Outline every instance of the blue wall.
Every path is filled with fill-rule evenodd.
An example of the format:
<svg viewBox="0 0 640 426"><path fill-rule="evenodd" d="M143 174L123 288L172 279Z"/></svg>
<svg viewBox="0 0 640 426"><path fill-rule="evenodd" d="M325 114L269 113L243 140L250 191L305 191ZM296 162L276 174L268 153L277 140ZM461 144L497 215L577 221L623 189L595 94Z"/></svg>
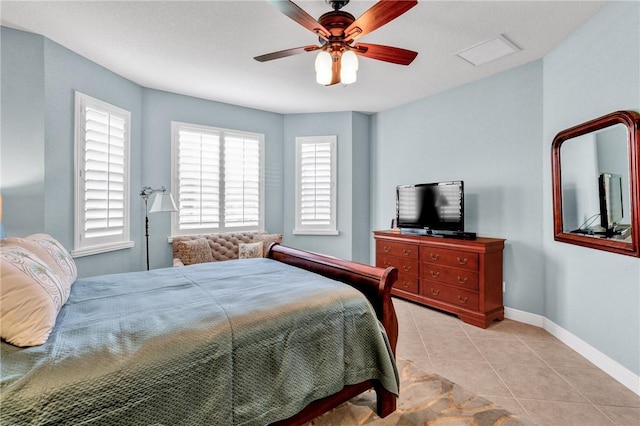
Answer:
<svg viewBox="0 0 640 426"><path fill-rule="evenodd" d="M637 376L640 372L640 259L556 242L553 237L550 149L553 138L561 130L614 111L627 109L640 111L640 2L613 2L546 56L544 60L544 136L541 149L544 157L543 189L543 236L545 260L544 316L575 335L619 363Z"/></svg>
<svg viewBox="0 0 640 426"><path fill-rule="evenodd" d="M45 97L44 72L44 39L40 36L2 28L0 38L2 58L1 63L1 110L2 114L0 150L0 173L1 192L3 196L3 225L9 231L9 235L26 235L35 230L40 231L44 230L45 216L44 199L45 183L45 130L44 119Z"/></svg>
<svg viewBox="0 0 640 426"><path fill-rule="evenodd" d="M465 185L465 231L477 232L480 236L505 238L504 279L506 283L505 305L536 314L544 314L543 293L542 212L540 208L542 157L539 146L542 135L542 61L537 61L489 78L377 114L373 126L373 177L372 224L375 229L388 229L391 219L395 214L395 185L457 180L463 180Z"/></svg>

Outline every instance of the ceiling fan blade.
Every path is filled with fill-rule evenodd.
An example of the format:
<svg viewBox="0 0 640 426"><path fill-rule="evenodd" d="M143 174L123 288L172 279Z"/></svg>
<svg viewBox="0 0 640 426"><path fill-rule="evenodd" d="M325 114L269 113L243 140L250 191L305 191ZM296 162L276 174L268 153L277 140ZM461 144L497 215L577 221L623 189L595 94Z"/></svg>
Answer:
<svg viewBox="0 0 640 426"><path fill-rule="evenodd" d="M415 58L418 54L417 52L405 49L395 47L376 44L360 43L352 47L356 54L369 58L402 65L409 65Z"/></svg>
<svg viewBox="0 0 640 426"><path fill-rule="evenodd" d="M304 27L318 35L322 39L327 40L330 35L329 31L315 19L292 1L272 0L266 0L274 7L275 7L287 16Z"/></svg>
<svg viewBox="0 0 640 426"><path fill-rule="evenodd" d="M264 62L285 57L291 56L302 53L317 50L322 47L314 45L308 45L310 46L305 46L283 50L262 55L254 57L254 59L260 62Z"/></svg>
<svg viewBox="0 0 640 426"><path fill-rule="evenodd" d="M345 40L349 42L375 30L403 14L413 7L418 4L418 0L380 0L345 29Z"/></svg>

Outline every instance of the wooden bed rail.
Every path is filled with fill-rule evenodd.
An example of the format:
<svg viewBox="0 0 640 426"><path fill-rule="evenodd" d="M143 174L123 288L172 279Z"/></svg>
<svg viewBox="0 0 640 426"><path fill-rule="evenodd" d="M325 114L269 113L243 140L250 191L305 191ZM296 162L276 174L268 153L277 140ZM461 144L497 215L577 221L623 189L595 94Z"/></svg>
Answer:
<svg viewBox="0 0 640 426"><path fill-rule="evenodd" d="M396 314L391 301L391 289L397 278L397 268L391 267L385 269L329 256L288 247L274 243L269 246L267 257L314 272L329 278L346 283L362 292L370 302L380 320L385 328L394 354L397 342L398 326Z"/></svg>
<svg viewBox="0 0 640 426"><path fill-rule="evenodd" d="M375 311L378 318L384 327L392 350L395 356L398 334L398 320L391 299L391 289L397 278L398 272L396 268L390 267L385 269L280 245L273 242L269 247L267 257L284 263L317 273L324 276L347 284L355 288L364 294L370 302ZM376 389L377 399L377 414L381 417L385 417L396 410L396 396L385 389L378 383L373 381L368 381L359 384L347 386L341 391L329 397L312 402L302 411L293 417L273 424L276 425L301 425L372 387Z"/></svg>

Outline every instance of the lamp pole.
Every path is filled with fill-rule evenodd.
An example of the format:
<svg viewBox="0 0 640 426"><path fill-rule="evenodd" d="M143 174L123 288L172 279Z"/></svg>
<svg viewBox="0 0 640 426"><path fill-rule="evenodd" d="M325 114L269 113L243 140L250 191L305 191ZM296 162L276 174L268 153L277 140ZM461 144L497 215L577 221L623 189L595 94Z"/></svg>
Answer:
<svg viewBox="0 0 640 426"><path fill-rule="evenodd" d="M164 192L166 188L162 187L159 189L155 190L150 187L143 187L141 191L140 195L144 201L145 209L145 228L146 250L146 266L148 271L150 269L149 262L149 230L148 207L148 200L149 196L158 191Z"/></svg>
<svg viewBox="0 0 640 426"><path fill-rule="evenodd" d="M145 208L145 227L146 249L146 262L147 272L150 268L149 263L149 222L148 215L147 202L148 202L147 198L144 198Z"/></svg>

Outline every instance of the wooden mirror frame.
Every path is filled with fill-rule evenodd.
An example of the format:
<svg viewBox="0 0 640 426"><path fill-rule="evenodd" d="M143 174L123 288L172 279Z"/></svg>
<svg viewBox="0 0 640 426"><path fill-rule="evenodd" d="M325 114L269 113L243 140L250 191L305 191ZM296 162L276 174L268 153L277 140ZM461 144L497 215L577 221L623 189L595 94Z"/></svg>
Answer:
<svg viewBox="0 0 640 426"><path fill-rule="evenodd" d="M640 114L634 111L617 111L559 132L554 139L552 146L552 174L553 196L554 233L554 239L558 241L631 256L640 257L640 133ZM629 188L629 205L631 232L631 242L605 238L597 238L571 233L564 232L563 223L562 189L561 172L561 145L567 140L612 126L616 124L622 124L626 126L628 131Z"/></svg>

